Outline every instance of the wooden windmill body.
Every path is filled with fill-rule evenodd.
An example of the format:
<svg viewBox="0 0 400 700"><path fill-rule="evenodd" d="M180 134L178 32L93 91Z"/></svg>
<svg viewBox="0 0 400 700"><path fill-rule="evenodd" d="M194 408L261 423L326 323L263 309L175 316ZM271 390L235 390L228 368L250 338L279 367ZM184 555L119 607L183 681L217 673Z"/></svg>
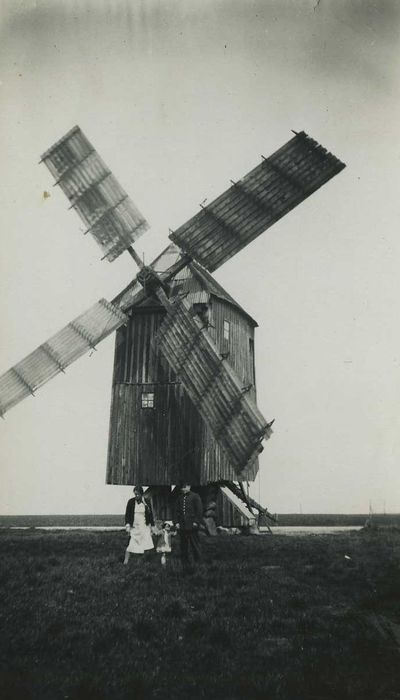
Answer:
<svg viewBox="0 0 400 700"><path fill-rule="evenodd" d="M145 484L150 487L159 517L168 518L171 514L170 490L172 485L185 479L202 493L205 501L215 499L215 489L203 487L236 481L236 471L217 441L177 376L154 345L153 341L167 312L154 295L128 310L129 322L116 331L116 336L107 469L107 484ZM257 324L205 269L192 261L170 281L170 299L183 295L206 327L215 344L231 366L254 401L256 397L255 383L254 331ZM219 497L219 508L216 513L218 525L242 525L246 518L244 513L234 513L234 507L222 493ZM157 262L157 269L166 268L179 257L179 249L172 243ZM246 473L246 481L254 481L258 470L258 460L254 459Z"/></svg>
<svg viewBox="0 0 400 700"><path fill-rule="evenodd" d="M79 128L75 127L41 157L84 222L110 262L127 250L140 268L136 278L111 302L101 300L0 377L0 412L1 416L116 329L116 338L106 482L110 484L141 484L149 487L157 517L169 517L171 487L184 479L202 494L210 533L215 530L215 524L243 524L265 510L246 494L242 483L255 480L263 439L270 437L272 423L265 420L256 405L254 345L255 322L210 274L346 166L302 131L215 200L169 236L173 243L149 266L144 266L131 244L148 229L148 224Z"/></svg>

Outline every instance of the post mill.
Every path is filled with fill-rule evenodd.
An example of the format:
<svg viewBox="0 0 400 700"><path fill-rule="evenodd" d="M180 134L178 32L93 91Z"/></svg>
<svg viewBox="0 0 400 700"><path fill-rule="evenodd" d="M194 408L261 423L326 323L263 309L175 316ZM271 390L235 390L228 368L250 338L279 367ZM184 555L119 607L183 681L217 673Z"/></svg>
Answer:
<svg viewBox="0 0 400 700"><path fill-rule="evenodd" d="M140 484L147 486L157 518L170 517L173 486L183 479L202 495L208 531L215 534L217 525L241 525L255 522L260 514L269 515L267 510L250 498L243 484L255 480L263 440L270 438L272 422L264 419L256 404L254 330L257 324L210 274L343 169L345 165L305 133L296 133L286 144L254 168L170 235L171 242L152 264L145 266L132 245L147 230L149 225L78 126L73 128L41 157L74 208L110 262L127 250L140 269L133 281L110 302L102 299L0 377L0 415L36 390L115 330L116 337L106 480L108 484Z"/></svg>

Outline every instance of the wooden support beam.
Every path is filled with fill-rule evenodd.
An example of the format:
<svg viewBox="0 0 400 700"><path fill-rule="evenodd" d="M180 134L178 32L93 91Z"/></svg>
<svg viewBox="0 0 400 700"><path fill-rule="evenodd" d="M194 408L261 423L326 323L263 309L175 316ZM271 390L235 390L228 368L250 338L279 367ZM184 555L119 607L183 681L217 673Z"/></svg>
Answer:
<svg viewBox="0 0 400 700"><path fill-rule="evenodd" d="M218 535L216 526L217 508L217 500L220 488L219 483L210 483L206 485L205 496L204 521L206 526L207 532L210 536L214 536Z"/></svg>
<svg viewBox="0 0 400 700"><path fill-rule="evenodd" d="M162 281L167 284L172 278L192 261L191 255L184 254L172 265L171 265L165 273L162 273ZM112 300L112 304L119 307L121 301L124 297L139 281L136 275L134 280ZM147 297L147 293L143 289L136 292L134 299L129 301L129 307L133 303L138 304ZM134 257L130 251L134 249L131 247L127 249L133 258ZM137 262L136 258L133 259ZM141 265L142 261L140 261Z"/></svg>
<svg viewBox="0 0 400 700"><path fill-rule="evenodd" d="M138 266L140 270L144 267L144 264L140 257L136 252L132 246L127 247L127 251L136 263Z"/></svg>
<svg viewBox="0 0 400 700"><path fill-rule="evenodd" d="M267 508L265 508L258 503L255 499L246 494L246 498L252 507L258 510L260 514L264 515L268 519L275 523L277 522L277 518L269 512ZM234 482L225 482L229 489L235 494L239 497L242 492L239 485L238 487ZM267 525L268 529L270 527Z"/></svg>
<svg viewBox="0 0 400 700"><path fill-rule="evenodd" d="M246 503L251 513L252 512L254 515L254 511L250 502L247 494L246 494L243 482L240 481L239 483L239 487L242 494L243 499Z"/></svg>

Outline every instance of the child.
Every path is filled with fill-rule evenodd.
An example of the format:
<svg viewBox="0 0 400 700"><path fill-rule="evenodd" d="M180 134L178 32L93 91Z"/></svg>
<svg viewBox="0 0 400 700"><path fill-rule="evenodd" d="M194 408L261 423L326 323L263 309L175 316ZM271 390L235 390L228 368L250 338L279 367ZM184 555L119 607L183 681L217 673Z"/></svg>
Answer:
<svg viewBox="0 0 400 700"><path fill-rule="evenodd" d="M161 565L164 566L166 565L167 555L171 553L171 537L173 533L171 531L171 527L168 522L164 522L161 528L157 532L158 539L157 540L156 551L161 554Z"/></svg>

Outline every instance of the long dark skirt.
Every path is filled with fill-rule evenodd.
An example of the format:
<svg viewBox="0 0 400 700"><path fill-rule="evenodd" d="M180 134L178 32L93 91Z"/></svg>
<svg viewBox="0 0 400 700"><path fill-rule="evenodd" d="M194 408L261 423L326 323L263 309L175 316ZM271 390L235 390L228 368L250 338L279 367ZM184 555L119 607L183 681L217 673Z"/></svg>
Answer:
<svg viewBox="0 0 400 700"><path fill-rule="evenodd" d="M180 541L180 549L182 564L184 568L190 567L191 563L196 563L200 561L201 557L200 542L198 530L193 529L189 530L179 529Z"/></svg>

